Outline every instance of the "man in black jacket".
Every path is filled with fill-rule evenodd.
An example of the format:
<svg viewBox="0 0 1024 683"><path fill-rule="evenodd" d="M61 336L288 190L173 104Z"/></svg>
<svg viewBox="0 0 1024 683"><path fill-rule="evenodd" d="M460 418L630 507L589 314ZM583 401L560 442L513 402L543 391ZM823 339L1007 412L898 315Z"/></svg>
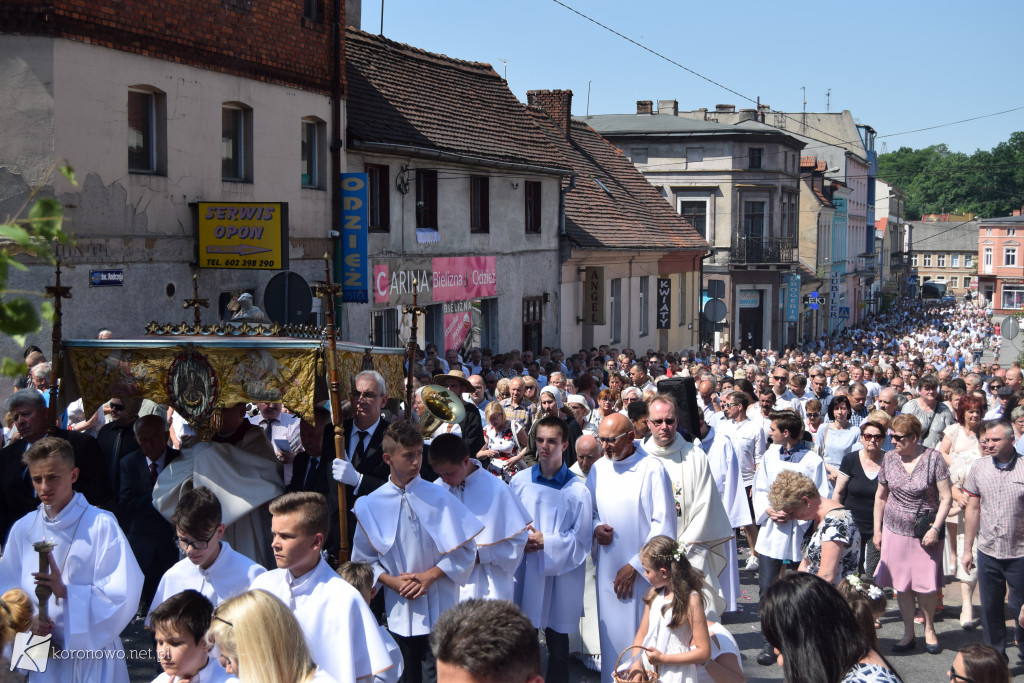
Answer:
<svg viewBox="0 0 1024 683"><path fill-rule="evenodd" d="M174 544L175 528L155 508L153 502L153 489L159 474L171 462L181 455L180 451L169 448L166 421L159 415L151 414L139 418L134 425L134 435L139 447L120 460L120 476L119 505L123 530L145 577L142 595L143 608L149 604L164 573L179 560L179 553Z"/></svg>
<svg viewBox="0 0 1024 683"><path fill-rule="evenodd" d="M111 487L102 452L96 440L87 434L48 427L48 411L43 397L34 389L24 389L15 393L9 401L9 409L19 433L19 439L0 450L0 540L5 542L10 526L18 519L37 507L39 502L35 495L26 467L22 462L22 456L29 446L48 434L65 440L72 444L79 475L73 489L82 493L90 504L110 510L116 507L115 495Z"/></svg>

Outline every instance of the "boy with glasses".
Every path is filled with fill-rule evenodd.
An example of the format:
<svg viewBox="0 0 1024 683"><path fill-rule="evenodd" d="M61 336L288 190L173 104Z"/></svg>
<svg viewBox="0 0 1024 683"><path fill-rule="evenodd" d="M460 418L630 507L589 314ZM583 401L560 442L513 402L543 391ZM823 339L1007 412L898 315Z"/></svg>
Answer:
<svg viewBox="0 0 1024 683"><path fill-rule="evenodd" d="M179 501L171 520L175 530L174 545L186 556L170 568L161 579L151 604L150 612L170 597L189 589L198 591L215 606L227 599L247 590L255 578L266 571L264 567L234 550L223 538L225 526L222 522L222 510L219 500L208 488L200 487L188 491ZM146 626L151 622L147 614Z"/></svg>

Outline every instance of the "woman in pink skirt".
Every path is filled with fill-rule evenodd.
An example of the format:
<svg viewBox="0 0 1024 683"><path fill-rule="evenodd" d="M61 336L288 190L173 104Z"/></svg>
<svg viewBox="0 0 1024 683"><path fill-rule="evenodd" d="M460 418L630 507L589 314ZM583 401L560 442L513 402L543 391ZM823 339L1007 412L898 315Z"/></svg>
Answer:
<svg viewBox="0 0 1024 683"><path fill-rule="evenodd" d="M952 502L949 470L941 454L933 449L923 447L919 442L922 430L920 421L912 415L901 414L894 418L889 428L895 448L885 453L879 475L874 511L874 543L882 555L874 575L879 585L892 587L898 594L897 598L904 626L904 637L891 649L895 653L910 651L916 648L914 620L916 600L924 616L926 650L933 655L942 652L934 628L934 614L938 592L943 585L941 533ZM935 511L935 519L920 541L913 533L918 515Z"/></svg>

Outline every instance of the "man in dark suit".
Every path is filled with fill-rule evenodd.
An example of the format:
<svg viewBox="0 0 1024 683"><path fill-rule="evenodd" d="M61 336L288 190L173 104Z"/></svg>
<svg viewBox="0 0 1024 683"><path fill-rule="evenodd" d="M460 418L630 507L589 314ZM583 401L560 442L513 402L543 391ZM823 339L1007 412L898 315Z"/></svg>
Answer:
<svg viewBox="0 0 1024 683"><path fill-rule="evenodd" d="M327 497L330 466L329 462L333 457L333 447L328 457L322 457L324 444L324 435L326 427L331 424L331 415L325 408L317 407L313 413L313 424L303 419L298 427L303 450L296 455L293 464L291 480L286 488L288 492L303 491L315 491Z"/></svg>
<svg viewBox="0 0 1024 683"><path fill-rule="evenodd" d="M162 576L180 557L174 544L175 529L153 506L153 489L159 474L169 463L181 455L180 451L169 448L166 422L162 416L151 414L139 418L134 425L134 435L139 447L120 460L120 478L119 503L123 529L145 578L142 594L143 614L151 601Z"/></svg>
<svg viewBox="0 0 1024 683"><path fill-rule="evenodd" d="M472 457L476 457L477 453L484 447L485 440L479 410L473 402L463 399L462 394L473 394L474 386L469 382L464 373L458 370L453 370L446 374L434 375L434 382L445 387L451 391L462 400L465 410L465 417L459 424L461 429L462 437Z"/></svg>
<svg viewBox="0 0 1024 683"><path fill-rule="evenodd" d="M348 511L348 522L347 535L350 549L354 534L356 522L352 510L356 497L367 495L383 485L388 480L390 469L383 459L382 443L384 434L391 422L380 414L387 400L386 386L383 377L375 371L369 370L358 373L355 380L355 388L350 397L355 410L354 419L343 422L346 460L332 460L332 479L345 485ZM329 501L332 517L332 526L325 546L329 553L337 554L340 544L337 485L330 485L329 490ZM335 452L333 428L325 429L322 452L333 458Z"/></svg>
<svg viewBox="0 0 1024 683"><path fill-rule="evenodd" d="M134 406L127 403L123 398L114 397L108 402L111 412L111 421L101 427L96 438L106 458L106 467L110 480L110 488L116 495L120 488L120 461L128 454L139 449L133 426L138 414L138 401L134 401Z"/></svg>
<svg viewBox="0 0 1024 683"><path fill-rule="evenodd" d="M39 503L22 459L24 453L30 445L48 434L48 411L42 396L35 389L25 389L15 393L9 401L9 409L21 437L0 450L0 540L5 541L10 527L15 521L37 507ZM102 452L96 440L87 434L52 428L49 434L70 442L74 450L76 466L80 474L74 485L75 490L82 493L90 504L110 510L116 507L115 495L110 486Z"/></svg>

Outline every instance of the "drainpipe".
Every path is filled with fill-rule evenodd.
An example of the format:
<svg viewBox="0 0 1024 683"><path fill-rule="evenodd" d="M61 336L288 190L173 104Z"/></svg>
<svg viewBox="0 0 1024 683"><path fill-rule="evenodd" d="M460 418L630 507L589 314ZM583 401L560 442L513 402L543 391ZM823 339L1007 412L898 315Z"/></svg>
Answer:
<svg viewBox="0 0 1024 683"><path fill-rule="evenodd" d="M571 175L569 184L559 192L559 234L558 247L557 289L556 318L559 322L556 335L556 346L561 348L561 319L562 297L561 298L563 280L562 275L562 266L564 262L562 258L562 249L566 233L565 221L565 201L566 195L576 187L577 174L574 171Z"/></svg>
<svg viewBox="0 0 1024 683"><path fill-rule="evenodd" d="M332 105L332 142L330 151L331 159L331 220L333 239L333 282L339 284L342 280L342 265L343 259L341 235L342 230L341 213L341 183L340 178L342 171L341 149L343 145L344 133L341 127L342 71L342 56L341 33L344 29L341 9L343 0L333 0L333 46L331 95ZM335 319L337 323L338 340L342 339L342 297L335 297Z"/></svg>

